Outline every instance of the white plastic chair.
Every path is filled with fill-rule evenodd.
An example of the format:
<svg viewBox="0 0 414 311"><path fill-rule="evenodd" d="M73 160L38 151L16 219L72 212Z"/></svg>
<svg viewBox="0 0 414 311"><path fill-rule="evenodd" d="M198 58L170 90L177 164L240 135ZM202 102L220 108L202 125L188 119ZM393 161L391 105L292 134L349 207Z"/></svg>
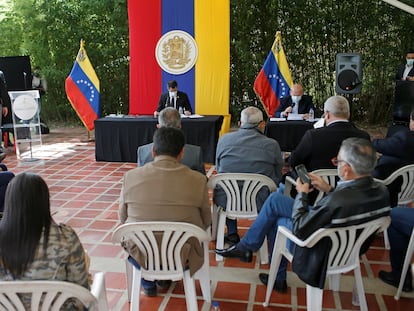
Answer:
<svg viewBox="0 0 414 311"><path fill-rule="evenodd" d="M231 218L255 219L258 214L258 210L256 202L256 197L258 193L263 187L267 187L270 193L276 191L277 187L273 180L264 175L248 173L223 173L212 176L209 180L208 187L214 190L217 186L221 187L226 194L227 200L225 209L217 207L213 201L213 222L212 226L213 230L212 236L216 238L216 249L224 249L224 230L226 217ZM262 264L268 264L268 251L267 240L266 238L260 250L260 258ZM216 261L222 261L223 257L216 254ZM240 185L242 182L242 188Z"/></svg>
<svg viewBox="0 0 414 311"><path fill-rule="evenodd" d="M83 287L77 284L64 281L53 281L34 280L24 281L0 281L0 310L6 310L25 311L26 309L23 303L23 297L31 297L30 301L31 305L30 309L33 311L40 310L59 311L66 301L70 298L75 298L81 302L88 310L97 311L105 311L109 310L107 301L104 275L103 271L95 274L92 286L90 291Z"/></svg>
<svg viewBox="0 0 414 311"><path fill-rule="evenodd" d="M334 188L336 187L338 177L336 169L320 169L312 171L313 174L316 174L320 176L324 179L324 181ZM296 180L294 180L291 176L287 176L285 180L285 185L284 194L290 197L290 193L293 186L296 186ZM319 192L315 200L314 204L315 204L321 199L322 199L325 193L323 192Z"/></svg>
<svg viewBox="0 0 414 311"><path fill-rule="evenodd" d="M414 228L413 228L410 240L407 249L403 266L401 273L400 281L396 295L394 296L395 300L399 300L404 282L409 266L410 265L412 256L414 252Z"/></svg>
<svg viewBox="0 0 414 311"><path fill-rule="evenodd" d="M376 179L378 181L382 182L386 185L389 185L399 177L402 176L402 182L401 189L398 195L398 205L402 205L407 204L414 202L414 164L410 164L400 168L392 173L389 177L384 180Z"/></svg>
<svg viewBox="0 0 414 311"><path fill-rule="evenodd" d="M376 179L377 181L382 183L387 186L393 182L401 176L402 180L401 189L398 195L398 205L400 206L414 202L414 164L408 165L400 168L392 173L389 177L384 180ZM387 231L384 231L384 244L386 249L390 249L389 241Z"/></svg>
<svg viewBox="0 0 414 311"><path fill-rule="evenodd" d="M112 241L119 244L124 238L132 240L146 259L147 266L140 269L133 266L127 261L126 262L128 297L131 302L130 309L134 311L139 310L139 300L141 281L141 277L151 281L158 280L170 280L175 281L183 279L187 306L187 310L198 310L194 280L195 278L200 279L200 284L204 300L210 302L211 297L209 266L208 243L211 239L210 235L199 227L192 224L180 222L169 222L158 221L154 222L140 222L124 224L117 228L113 234ZM203 244L204 252L204 265L191 277L190 272L182 261L180 254L183 247L191 237L197 238L199 242ZM162 235L161 245L158 245L156 237Z"/></svg>
<svg viewBox="0 0 414 311"><path fill-rule="evenodd" d="M270 268L265 301L263 304L266 308L269 302L280 263L283 255L292 263L293 255L286 246L287 239L299 246L311 248L324 237L329 237L332 242L332 247L330 251L327 269L327 275L329 278L329 284L332 290L339 291L339 278L341 273L345 273L354 269L355 282L359 299L360 309L364 311L368 310L364 292L359 257L360 249L365 240L375 232L384 230L389 226L390 220L390 216L386 216L358 225L336 228L323 228L316 231L305 240L301 240L285 227L279 225ZM306 284L307 310L310 311L322 310L322 304L323 290Z"/></svg>

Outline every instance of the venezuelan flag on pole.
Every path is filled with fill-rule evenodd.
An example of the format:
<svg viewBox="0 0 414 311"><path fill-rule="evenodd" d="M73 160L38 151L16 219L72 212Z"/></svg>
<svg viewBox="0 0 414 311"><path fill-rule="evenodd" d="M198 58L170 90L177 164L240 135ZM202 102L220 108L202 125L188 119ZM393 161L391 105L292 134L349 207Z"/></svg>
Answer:
<svg viewBox="0 0 414 311"><path fill-rule="evenodd" d="M280 98L289 95L290 88L293 83L285 53L281 43L281 33L279 30L276 34L276 38L268 55L265 62L254 83L254 90L262 103L269 116L273 116L280 103Z"/></svg>
<svg viewBox="0 0 414 311"><path fill-rule="evenodd" d="M72 69L65 82L65 87L67 96L74 109L87 129L91 132L94 128L94 121L100 116L100 89L99 80L92 66L84 48L84 40L81 40L80 44L80 48Z"/></svg>

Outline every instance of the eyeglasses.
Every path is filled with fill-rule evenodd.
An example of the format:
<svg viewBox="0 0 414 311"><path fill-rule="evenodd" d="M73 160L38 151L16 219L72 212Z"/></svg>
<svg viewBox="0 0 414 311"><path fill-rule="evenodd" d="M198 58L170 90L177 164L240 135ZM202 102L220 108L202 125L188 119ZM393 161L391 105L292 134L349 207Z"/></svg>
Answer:
<svg viewBox="0 0 414 311"><path fill-rule="evenodd" d="M337 157L335 157L331 159L331 163L335 166L338 166L339 163L343 162L347 164L349 164L344 160L338 160Z"/></svg>

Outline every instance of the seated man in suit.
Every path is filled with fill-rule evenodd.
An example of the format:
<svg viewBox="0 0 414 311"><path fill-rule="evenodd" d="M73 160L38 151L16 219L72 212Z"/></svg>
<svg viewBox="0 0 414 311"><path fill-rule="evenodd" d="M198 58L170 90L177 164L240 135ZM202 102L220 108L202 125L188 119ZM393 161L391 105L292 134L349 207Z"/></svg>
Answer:
<svg viewBox="0 0 414 311"><path fill-rule="evenodd" d="M205 168L202 155L202 151L201 147L189 144L185 144L185 148L184 155L181 161L181 163L189 167L194 170L198 171L203 174L205 174ZM181 118L179 112L175 109L171 107L167 107L162 110L158 117L158 128L163 127L168 127L181 128ZM142 166L149 162L153 161L152 151L153 143L148 144L144 145L138 147L137 152L138 166Z"/></svg>
<svg viewBox="0 0 414 311"><path fill-rule="evenodd" d="M170 80L167 84L168 92L161 94L157 109L154 113L154 117L158 116L162 109L168 107L172 107L178 110L181 108L185 115L192 115L192 108L188 97L186 93L178 91L178 83L174 80Z"/></svg>
<svg viewBox="0 0 414 311"><path fill-rule="evenodd" d="M292 151L288 160L291 167L293 168L302 163L309 172L319 169L331 169L335 167L331 160L336 156L343 140L350 137L358 137L370 140L369 134L357 128L349 121L350 111L348 100L341 96L332 96L325 101L324 106L324 116L325 126L320 128L312 129L307 131L296 148ZM310 202L313 203L319 192L314 190L310 195ZM297 176L293 170L290 174L295 180ZM293 196L297 195L294 191ZM281 191L284 188L280 187Z"/></svg>
<svg viewBox="0 0 414 311"><path fill-rule="evenodd" d="M373 144L377 151L382 154L378 161L377 165L372 173L373 177L380 179L385 179L396 170L402 167L410 164L414 164L414 110L410 115L410 119L409 128L403 129L396 131L389 137L382 139L374 139ZM401 185L401 181L396 180L396 181L387 186L390 193L391 206L393 207L397 205L398 201L398 195Z"/></svg>
<svg viewBox="0 0 414 311"><path fill-rule="evenodd" d="M311 190L309 183L302 183L298 177L296 188L298 193L295 199L276 192L270 194L256 219L240 242L229 248L221 250L216 249L216 253L225 257L236 257L249 263L252 259L252 253L260 248L267 234L270 247L269 253L272 254L278 226L282 225L293 231L295 235L301 239L305 239L320 228L327 228L335 226L347 226L351 224L358 224L388 215L390 209L388 193L384 185L374 180L371 175L376 162L376 152L369 140L351 137L343 141L338 154L334 162L337 166L338 174L342 182L334 189L323 180L321 176L309 173L313 187L328 194L314 206L310 205L308 195ZM312 249L302 248L296 248L292 267L301 279L312 286L322 288L325 280L321 267L303 261L306 256L306 251L312 252ZM284 257L281 262L274 287L277 292L287 292L286 274L287 262ZM322 260L328 256L329 247L325 247L314 255L315 263L320 264ZM268 274L258 274L262 283L267 284ZM302 262L296 267L296 260ZM299 251L303 256L299 255Z"/></svg>
<svg viewBox="0 0 414 311"><path fill-rule="evenodd" d="M173 127L160 127L154 135L152 152L155 160L141 167L133 169L125 173L119 201L119 219L121 224L140 221L170 221L191 223L205 229L211 224L211 210L209 200L206 177L180 163L184 150L185 137L181 130ZM188 255L188 262L191 275L202 266L204 259L203 247L198 243L190 243L192 247ZM147 296L155 296L157 292L156 284L162 287L169 285L164 282L153 282L143 280L142 285ZM137 253L130 243L126 243L124 247L132 256ZM138 259L138 263L130 258L130 262L137 266L140 258L134 257Z"/></svg>
<svg viewBox="0 0 414 311"><path fill-rule="evenodd" d="M406 56L406 64L400 66L397 71L395 78L397 80L410 81L414 81L414 65L413 67L414 61L414 48L413 50L412 48L407 51Z"/></svg>
<svg viewBox="0 0 414 311"><path fill-rule="evenodd" d="M350 137L355 137L364 138L370 140L370 136L367 132L357 129L353 124L348 121L350 114L350 110L348 100L341 96L332 96L325 101L324 106L324 114L325 126L321 128L311 129L307 131L296 148L292 152L289 158L290 165L294 167L300 164L304 164L308 171L325 168L335 168L330 159L336 156L343 140Z"/></svg>
<svg viewBox="0 0 414 311"><path fill-rule="evenodd" d="M290 95L286 97L281 98L279 106L275 112L274 117L287 117L288 113L300 114L304 114L304 118L307 119L310 109L313 109L315 112L315 107L313 106L312 97L308 95L304 95L304 91L302 85L298 84L294 84L290 91Z"/></svg>

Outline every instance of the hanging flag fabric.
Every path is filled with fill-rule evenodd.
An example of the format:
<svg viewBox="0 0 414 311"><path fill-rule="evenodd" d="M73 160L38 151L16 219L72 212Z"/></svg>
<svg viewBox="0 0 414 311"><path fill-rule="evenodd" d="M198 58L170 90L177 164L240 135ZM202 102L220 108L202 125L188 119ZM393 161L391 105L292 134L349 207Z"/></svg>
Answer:
<svg viewBox="0 0 414 311"><path fill-rule="evenodd" d="M91 132L94 128L94 122L100 115L100 89L99 80L88 57L84 48L84 40L81 40L80 44L80 48L71 71L65 82L65 87L67 96L72 106L87 129Z"/></svg>
<svg viewBox="0 0 414 311"><path fill-rule="evenodd" d="M277 31L275 40L263 66L254 83L254 90L262 103L269 116L273 116L280 103L280 98L289 95L290 88L293 83L285 53L281 43L281 32Z"/></svg>

